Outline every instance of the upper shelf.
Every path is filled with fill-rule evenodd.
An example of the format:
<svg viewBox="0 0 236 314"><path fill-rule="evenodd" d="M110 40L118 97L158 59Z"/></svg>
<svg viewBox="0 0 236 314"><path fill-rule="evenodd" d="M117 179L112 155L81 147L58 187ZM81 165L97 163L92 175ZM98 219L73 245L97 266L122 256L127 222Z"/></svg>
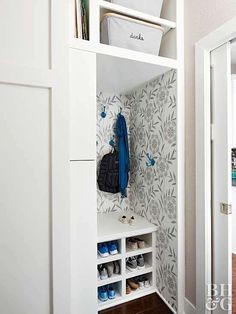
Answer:
<svg viewBox="0 0 236 314"><path fill-rule="evenodd" d="M71 11L70 24L71 27L70 32L70 36L69 47L76 49L95 53L103 57L111 57L123 59L124 62L129 61L134 61L138 63L142 63L147 66L152 65L159 67L156 73L160 74L171 69L178 69L177 52L177 34L179 31L176 24L176 7L175 9L176 0L164 0L162 9L161 18L112 3L108 1L100 0L96 1L90 0L88 8L90 24L90 41L79 39L74 37L74 25L73 25L75 9L73 5L74 1L70 0L71 6L70 13ZM123 15L127 15L133 18L147 21L147 22L161 25L165 29L165 33L162 39L159 55L155 55L109 45L100 44L100 23L104 13L113 12ZM148 78L151 73L149 71Z"/></svg>
<svg viewBox="0 0 236 314"><path fill-rule="evenodd" d="M71 48L88 51L88 52L92 52L103 55L111 56L124 59L156 65L169 68L177 69L177 60L175 59L154 55L118 47L106 45L98 43L94 43L90 41L83 40L75 38L70 39L69 47Z"/></svg>
<svg viewBox="0 0 236 314"><path fill-rule="evenodd" d="M101 0L100 3L100 8L104 11L114 12L119 13L123 15L129 16L137 19L146 21L151 22L151 23L161 25L164 29L166 34L170 29L175 29L176 27L176 23L162 18L160 18L144 13L128 8L115 4L111 3L107 1ZM107 12L103 12L101 13L106 13Z"/></svg>
<svg viewBox="0 0 236 314"><path fill-rule="evenodd" d="M135 223L132 227L128 224L124 224L119 221L120 216L124 213L109 213L111 214L103 213L99 213L97 217L98 225L98 242L103 242L115 240L123 238L135 236L154 232L158 229L156 226L150 223L144 218L129 211L124 214L128 217L135 216Z"/></svg>

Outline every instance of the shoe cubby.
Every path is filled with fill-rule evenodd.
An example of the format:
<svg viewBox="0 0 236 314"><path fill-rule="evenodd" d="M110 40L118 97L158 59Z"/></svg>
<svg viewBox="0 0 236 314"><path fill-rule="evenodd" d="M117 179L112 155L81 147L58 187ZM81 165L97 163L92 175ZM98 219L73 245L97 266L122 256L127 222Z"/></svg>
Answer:
<svg viewBox="0 0 236 314"><path fill-rule="evenodd" d="M108 247L108 256L104 257L100 255L98 250L97 253L97 264L102 264L112 262L121 259L121 239L117 239L110 241L106 241L98 243L98 248L100 244L101 245L107 245ZM113 255L110 251L109 253L109 243L112 242L116 244L118 253L114 254Z"/></svg>
<svg viewBox="0 0 236 314"><path fill-rule="evenodd" d="M135 255L126 259L126 278L130 278L148 273L148 272L152 272L153 268L153 254L151 251L150 253L144 254ZM137 263L137 267L136 269L128 268L128 263L129 259L136 259ZM142 258L140 259L144 260L144 265L141 266L141 268L138 264L138 261L141 255Z"/></svg>
<svg viewBox="0 0 236 314"><path fill-rule="evenodd" d="M97 281L97 286L100 287L104 285L111 284L123 279L122 278L121 273L122 273L121 269L122 265L122 260L117 260L106 263L98 264L97 268L98 272Z"/></svg>
<svg viewBox="0 0 236 314"><path fill-rule="evenodd" d="M114 299L102 302L100 299L98 302L98 311L144 296L151 293L156 292L155 286L156 276L155 272L156 254L156 233L157 227L150 223L145 219L131 212L125 212L127 213L98 214L98 244L113 242L117 243L118 253L114 255L109 255L106 257L101 257L98 253L97 267L105 267L112 262L119 262L120 266L120 274L116 274L103 280L99 279L97 281L97 287L99 288L112 285L117 292ZM139 288L129 294L126 293L127 281L133 278L137 279L141 277L147 278L151 285L142 289ZM128 258L135 258L140 255L143 257L144 263L143 267L137 268L133 271L127 270L126 263ZM121 216L124 215L130 217L134 215L135 221L133 225L125 224L120 221ZM127 244L128 239L139 239L140 243L140 248L137 242L137 249L130 248Z"/></svg>
<svg viewBox="0 0 236 314"><path fill-rule="evenodd" d="M132 296L142 294L148 291L153 289L153 276L152 272L151 272L144 275L132 277L126 280L126 296Z"/></svg>
<svg viewBox="0 0 236 314"><path fill-rule="evenodd" d="M115 283L103 285L98 287L98 292L97 290L98 296L98 308L105 307L103 306L108 307L113 306L113 303L118 301L122 299L122 281L120 281ZM115 293L115 296L110 296L113 298L109 298L109 294L108 292L109 288L110 288L114 289ZM102 298L101 294L101 290L104 294L105 291L105 298ZM107 293L107 299L106 296L106 291Z"/></svg>
<svg viewBox="0 0 236 314"><path fill-rule="evenodd" d="M139 235L135 237L127 238L126 243L126 256L128 257L133 256L137 254L143 254L147 253L152 252L152 234L148 233L150 234L140 235ZM144 245L140 244L140 239L144 244Z"/></svg>

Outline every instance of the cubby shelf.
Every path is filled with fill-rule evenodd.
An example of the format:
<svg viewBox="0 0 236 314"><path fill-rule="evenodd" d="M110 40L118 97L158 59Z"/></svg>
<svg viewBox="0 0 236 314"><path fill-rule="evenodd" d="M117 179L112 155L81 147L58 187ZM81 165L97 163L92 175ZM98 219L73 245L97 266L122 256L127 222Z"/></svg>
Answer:
<svg viewBox="0 0 236 314"><path fill-rule="evenodd" d="M126 269L126 276L125 274L126 279L132 278L138 276L145 275L143 274L151 273L153 270L152 266L151 266L147 264L146 264L144 269L138 269L134 271L129 271L131 270Z"/></svg>
<svg viewBox="0 0 236 314"><path fill-rule="evenodd" d="M128 238L146 234L154 232L158 229L156 226L149 222L144 218L140 216L135 214L134 212L130 211L131 212L105 214L101 213L97 214L98 228L98 236L97 243L115 240ZM135 223L132 227L128 224L124 224L119 221L119 218L123 215L127 215L125 216L130 217L134 215L135 219Z"/></svg>
<svg viewBox="0 0 236 314"><path fill-rule="evenodd" d="M137 255L144 254L152 252L153 248L152 250L152 246L147 246L149 247L146 247L142 249L132 250L129 248L126 249L126 257L136 256Z"/></svg>
<svg viewBox="0 0 236 314"><path fill-rule="evenodd" d="M138 290L133 291L125 297L139 297L148 293L149 292L153 292L153 288L151 285L150 287L141 289L136 289Z"/></svg>
<svg viewBox="0 0 236 314"><path fill-rule="evenodd" d="M151 23L160 25L164 28L165 32L165 33L171 29L175 29L176 27L176 23L162 18L160 18L144 13L125 7L115 4L111 3L107 1L101 0L100 3L100 8L106 10L110 12L114 12L119 13L123 15L129 16L137 19L146 21L151 22Z"/></svg>
<svg viewBox="0 0 236 314"><path fill-rule="evenodd" d="M102 257L98 254L97 261L97 263L98 265L110 262L116 261L121 259L122 257L122 255L120 254L113 255L109 255L109 256L104 258Z"/></svg>
<svg viewBox="0 0 236 314"><path fill-rule="evenodd" d="M145 53L123 48L97 43L76 38L71 38L69 45L70 48L75 49L82 50L99 54L116 57L118 58L146 63L167 68L166 70L171 69L178 69L178 64L176 59L168 58L164 57Z"/></svg>
<svg viewBox="0 0 236 314"><path fill-rule="evenodd" d="M110 241L117 241L119 250L119 254L103 258L99 256L97 260L98 265L107 263L115 260L119 260L121 273L105 280L98 280L97 287L105 286L111 283L118 294L114 300L109 300L104 302L98 301L98 311L122 303L156 291L152 283L155 282L156 274L154 270L156 261L156 249L155 244L157 227L149 222L144 218L137 215L134 212L128 211L124 213L98 214L97 220L98 222L98 235L97 242L100 243ZM134 291L130 294L126 295L126 280L142 275L146 275L150 279L151 285L150 287ZM131 256L136 256L142 254L144 254L145 268L132 271L126 270L126 259ZM126 242L129 237L138 237L145 241L146 247L142 249L132 250L127 247ZM135 216L135 224L132 226L120 222L119 219L124 214L128 217Z"/></svg>
<svg viewBox="0 0 236 314"><path fill-rule="evenodd" d="M107 279L103 280L98 280L97 285L99 287L110 284L121 281L122 280L122 276L120 275L113 275L113 276Z"/></svg>

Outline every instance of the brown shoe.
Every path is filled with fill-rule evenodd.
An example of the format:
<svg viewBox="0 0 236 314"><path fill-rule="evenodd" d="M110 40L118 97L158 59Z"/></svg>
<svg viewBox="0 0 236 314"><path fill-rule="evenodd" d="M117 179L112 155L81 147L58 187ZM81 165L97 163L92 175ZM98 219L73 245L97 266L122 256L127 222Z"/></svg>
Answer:
<svg viewBox="0 0 236 314"><path fill-rule="evenodd" d="M135 280L130 279L128 280L127 281L128 285L132 288L131 289L135 290L139 288L139 284L134 281Z"/></svg>
<svg viewBox="0 0 236 314"><path fill-rule="evenodd" d="M137 238L133 239L137 242L138 246L138 248L142 249L145 248L145 241L139 238Z"/></svg>
<svg viewBox="0 0 236 314"><path fill-rule="evenodd" d="M132 291L131 287L127 284L126 285L126 294L130 294Z"/></svg>

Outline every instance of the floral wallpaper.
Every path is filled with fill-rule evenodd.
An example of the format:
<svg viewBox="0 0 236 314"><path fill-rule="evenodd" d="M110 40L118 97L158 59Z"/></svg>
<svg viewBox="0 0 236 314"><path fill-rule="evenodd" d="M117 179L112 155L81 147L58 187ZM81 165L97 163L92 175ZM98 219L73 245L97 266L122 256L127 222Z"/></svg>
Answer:
<svg viewBox="0 0 236 314"><path fill-rule="evenodd" d="M176 172L177 168L176 157L176 71L173 70L148 83L128 97L131 109L130 114L130 151L131 157L130 196L130 209L146 218L158 227L157 234L157 286L160 292L175 310L177 309L177 228L176 216L177 204L176 197L177 193L176 186Z"/></svg>
<svg viewBox="0 0 236 314"><path fill-rule="evenodd" d="M129 127L130 105L125 96L119 95L111 95L105 94L101 92L97 96L97 171L99 171L99 165L102 158L105 154L109 153L112 149L112 145L117 146L114 127L117 118L117 114L121 111L125 117L129 134ZM98 212L106 212L125 211L130 208L129 198L121 198L121 194L114 194L103 192L97 189L97 206ZM128 195L130 194L129 186L127 190Z"/></svg>
<svg viewBox="0 0 236 314"><path fill-rule="evenodd" d="M131 166L130 181L127 199L123 199L118 195L112 195L98 191L98 212L107 212L132 209L135 213L146 218L158 227L157 234L157 254L156 258L157 264L157 287L159 291L172 307L177 311L177 223L176 219L177 203L176 197L177 193L176 182L177 167L176 158L176 71L171 70L128 95L105 95L101 92L97 97L98 110L97 129L97 152L98 164L103 155L111 149L109 142L114 140L114 125L117 114L121 107L127 123L129 135Z"/></svg>

